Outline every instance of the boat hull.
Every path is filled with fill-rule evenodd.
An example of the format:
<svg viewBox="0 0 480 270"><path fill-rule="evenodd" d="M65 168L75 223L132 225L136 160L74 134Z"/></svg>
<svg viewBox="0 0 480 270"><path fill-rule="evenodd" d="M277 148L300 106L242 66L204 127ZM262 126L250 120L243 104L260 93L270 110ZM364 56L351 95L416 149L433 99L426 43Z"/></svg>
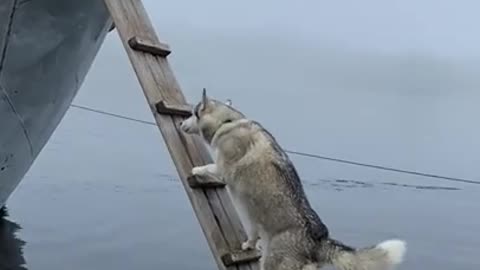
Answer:
<svg viewBox="0 0 480 270"><path fill-rule="evenodd" d="M4 205L8 198L23 178L49 139L70 106L72 101L83 82L103 41L111 26L111 19L103 2L98 0L1 0L0 5L0 207Z"/></svg>

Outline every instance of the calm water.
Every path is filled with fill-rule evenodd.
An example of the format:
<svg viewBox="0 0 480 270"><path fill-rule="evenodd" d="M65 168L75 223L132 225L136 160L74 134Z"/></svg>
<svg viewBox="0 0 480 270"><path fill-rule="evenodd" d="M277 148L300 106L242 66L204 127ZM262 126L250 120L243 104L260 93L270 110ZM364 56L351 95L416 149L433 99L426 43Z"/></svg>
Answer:
<svg viewBox="0 0 480 270"><path fill-rule="evenodd" d="M380 25L368 21L343 22L334 30L314 28L308 19L290 21L295 29L283 28L275 23L286 13L281 9L276 19L261 20L261 14L251 13L249 22L242 28L242 18L233 16L233 10L220 5L226 12L195 25L208 10L203 4L189 20L183 21L171 14L184 14L180 4L171 4L168 15L151 14L159 32L175 49L170 61L189 101L197 100L204 86L217 98L231 98L236 106L269 128L285 148L415 170L479 180L480 129L477 123L479 92L479 52L453 43L437 42L443 38L405 30L393 22L396 17L385 23L395 28L408 43L385 38ZM157 129L153 127L90 113L72 108L8 203L9 216L0 222L0 266L4 269L84 270L89 269L214 269L215 265L203 235ZM409 246L406 261L399 269L471 270L479 268L478 253L480 245L479 186L409 176L291 156L302 176L310 200L335 237L355 246L369 245L391 237L405 238ZM108 38L74 103L148 120L152 118L116 35L112 33ZM353 34L355 28L370 29L364 40ZM459 44L468 44L469 28L464 28ZM430 31L443 31L445 40L451 40L448 30L438 26ZM344 14L341 7L329 7L334 14ZM147 1L147 7L155 9L155 1ZM329 39L316 40L323 32ZM215 28L220 20L228 22ZM227 25L236 31L226 31ZM307 12L305 19L314 16Z"/></svg>

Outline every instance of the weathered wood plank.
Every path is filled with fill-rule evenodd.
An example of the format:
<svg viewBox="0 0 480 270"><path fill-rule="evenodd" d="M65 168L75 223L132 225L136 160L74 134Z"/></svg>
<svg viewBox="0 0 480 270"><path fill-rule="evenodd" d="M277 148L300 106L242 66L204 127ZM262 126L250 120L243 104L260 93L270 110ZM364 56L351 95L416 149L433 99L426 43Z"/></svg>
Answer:
<svg viewBox="0 0 480 270"><path fill-rule="evenodd" d="M162 100L157 103L156 104L156 111L161 114L167 114L187 117L191 116L192 112L192 107L188 105L174 105L168 104Z"/></svg>
<svg viewBox="0 0 480 270"><path fill-rule="evenodd" d="M192 175L187 178L188 185L192 188L211 188L224 187L225 183L216 177L212 176L194 176Z"/></svg>
<svg viewBox="0 0 480 270"><path fill-rule="evenodd" d="M249 262L256 261L261 257L261 252L257 250L248 250L250 251L240 252L233 252L222 256L222 260L224 264L228 266L236 264L240 264Z"/></svg>
<svg viewBox="0 0 480 270"><path fill-rule="evenodd" d="M146 39L136 36L132 36L128 41L129 46L133 49L139 51L150 53L157 56L166 57L172 52L167 44L160 43L156 44Z"/></svg>
<svg viewBox="0 0 480 270"><path fill-rule="evenodd" d="M142 87L148 103L152 106L155 101L164 99L161 92L160 92L149 63L147 55L133 51L128 44L128 37L141 31L135 21L142 20L137 16L132 15L132 11L138 3L131 2L130 0L105 0L121 37L125 48ZM214 256L220 269L235 269L230 267L226 268L218 257L217 253L225 253L229 251L229 248L215 221L215 216L203 191L201 190L193 190L186 186L186 192L192 204L202 229L215 256ZM176 167L183 184L186 185L183 180L187 178L193 165L188 157L188 150L180 138L175 126L174 120L172 116L161 115L154 113L157 123L166 143L167 147ZM160 90L168 91L168 88L164 87Z"/></svg>
<svg viewBox="0 0 480 270"><path fill-rule="evenodd" d="M238 231L229 224L228 215L223 208L223 203L221 202L217 192L223 193L225 198L229 199L228 195L225 190L211 189L206 189L205 193L214 213L221 232L225 237L227 245L229 250L236 250L240 248L241 244L241 239L234 233ZM163 96L165 102L172 104L184 104L186 103L184 98L175 79L166 59L163 58L149 59L154 61L149 63L155 67L155 59L166 68L161 69L162 72L154 72L153 74L160 87L171 88L175 89L178 91L161 92L164 94L169 94ZM181 136L185 139L185 144L192 147L192 151L188 153L194 165L204 165L211 162L211 157L209 156L205 146L197 139L191 136ZM136 9L139 17L144 17L148 16L144 9ZM153 33L153 27L148 22L143 21L142 29L151 29ZM225 255L217 252L216 256L221 256ZM239 269L247 269L243 264ZM235 215L234 209L230 212ZM202 160L202 155L207 158ZM180 119L177 117L177 125ZM151 37L154 41L156 38ZM179 131L180 135L184 134ZM142 33L144 36L146 33Z"/></svg>
<svg viewBox="0 0 480 270"><path fill-rule="evenodd" d="M195 213L208 242L219 269L250 269L255 270L259 268L255 262L242 265L225 265L221 259L226 257L241 259L245 256L240 253L228 254L232 250L238 250L245 236L239 223L236 213L231 204L230 199L224 188L206 188L194 189L190 188L187 180L193 166L203 165L211 162L211 158L203 144L196 137L184 135L178 128L180 121L187 115L157 113L158 100L173 106L181 106L187 104L165 56L136 50L130 47L129 40L135 36L151 41L151 44L162 44L157 37L148 17L140 0L104 0L111 14L116 27L140 84L167 146L169 152L173 160Z"/></svg>

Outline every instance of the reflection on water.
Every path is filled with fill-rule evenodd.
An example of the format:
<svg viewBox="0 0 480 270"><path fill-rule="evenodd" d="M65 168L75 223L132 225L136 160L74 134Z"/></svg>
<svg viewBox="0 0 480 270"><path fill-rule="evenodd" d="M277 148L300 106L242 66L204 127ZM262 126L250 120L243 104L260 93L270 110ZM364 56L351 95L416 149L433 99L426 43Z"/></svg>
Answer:
<svg viewBox="0 0 480 270"><path fill-rule="evenodd" d="M427 185L423 185L403 184L392 182L381 182L377 183L371 182L366 182L358 180L344 179L317 179L315 180L302 180L306 186L316 187L317 186L328 189L333 189L337 191L343 191L347 189L362 188L377 188L375 189L384 188L406 188L418 190L423 190L454 191L463 190L458 187L447 186Z"/></svg>
<svg viewBox="0 0 480 270"><path fill-rule="evenodd" d="M26 262L23 256L23 247L26 242L16 237L16 233L21 227L16 223L8 219L7 218L8 214L6 209L0 209L0 269L5 270L24 270L28 269L25 266Z"/></svg>
<svg viewBox="0 0 480 270"><path fill-rule="evenodd" d="M358 188L386 189L399 189L403 188L415 190L436 191L460 191L463 189L458 186L436 185L405 184L391 181L392 182L382 182L366 181L350 179L308 179L302 178L301 180L306 188L315 187L320 187L323 189L328 189L332 190L341 191ZM180 182L177 176L169 174L163 174L159 173L155 175L159 178L162 178L168 181Z"/></svg>

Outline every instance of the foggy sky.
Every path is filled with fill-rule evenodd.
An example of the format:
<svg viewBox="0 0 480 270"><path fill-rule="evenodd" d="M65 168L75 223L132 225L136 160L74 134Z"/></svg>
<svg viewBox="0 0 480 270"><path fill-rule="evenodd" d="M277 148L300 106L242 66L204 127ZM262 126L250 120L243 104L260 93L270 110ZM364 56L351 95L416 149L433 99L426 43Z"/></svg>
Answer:
<svg viewBox="0 0 480 270"><path fill-rule="evenodd" d="M356 49L363 48L386 51L400 51L417 50L442 56L472 57L476 58L480 57L478 27L480 21L478 14L480 2L472 0L446 1L430 0L401 0L385 1L381 0L351 1L298 0L300 1L273 0L255 1L251 0L235 2L217 0L197 1L163 1L151 0L144 2L152 18L160 30L166 31L166 27L182 25L194 29L255 34L269 33L275 35L297 37L309 40L337 43Z"/></svg>
<svg viewBox="0 0 480 270"><path fill-rule="evenodd" d="M229 2L216 0L204 1L165 1L151 0L144 3L161 40L171 45L173 52L169 57L175 74L189 102L196 102L203 87L207 88L210 94L220 99L230 98L238 108L261 122L274 133L284 147L393 166L473 178L480 177L477 171L480 130L474 123L479 111L476 101L479 97L480 37L476 28L480 19L474 18L480 3L473 1L302 1L260 1ZM109 34L99 53L74 103L81 104L148 120L152 119L134 74L115 31ZM316 166L308 164L301 171L315 173ZM336 175L339 171L326 163L324 170Z"/></svg>

